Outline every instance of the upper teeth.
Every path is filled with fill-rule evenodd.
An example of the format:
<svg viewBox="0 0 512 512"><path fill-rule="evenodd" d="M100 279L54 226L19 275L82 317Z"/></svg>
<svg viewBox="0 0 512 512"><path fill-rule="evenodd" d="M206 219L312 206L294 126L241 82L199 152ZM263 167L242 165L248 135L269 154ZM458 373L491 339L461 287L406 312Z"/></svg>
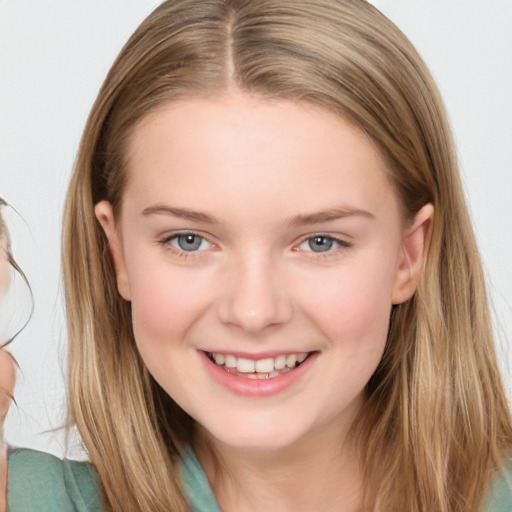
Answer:
<svg viewBox="0 0 512 512"><path fill-rule="evenodd" d="M224 365L228 368L236 368L238 372L247 373L251 373L255 372L262 373L270 373L276 370L281 370L286 367L290 368L294 368L297 363L302 363L308 356L308 352L289 354L282 354L272 358L257 359L257 360L240 357L230 354L210 353L217 365L222 366Z"/></svg>

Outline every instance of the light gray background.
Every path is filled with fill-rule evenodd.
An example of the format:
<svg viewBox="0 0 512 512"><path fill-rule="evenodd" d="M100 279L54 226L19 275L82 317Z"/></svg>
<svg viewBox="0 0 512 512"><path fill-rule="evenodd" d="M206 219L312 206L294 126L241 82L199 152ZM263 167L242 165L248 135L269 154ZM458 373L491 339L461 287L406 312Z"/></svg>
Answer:
<svg viewBox="0 0 512 512"><path fill-rule="evenodd" d="M11 444L42 449L60 455L64 453L63 434L58 429L64 418L65 333L61 295L59 255L61 212L66 186L85 120L100 85L118 51L139 23L159 2L154 0L0 0L0 194L16 207L21 216L8 212L17 258L29 277L34 292L35 310L32 321L11 347L21 367L15 394L18 405L10 411L6 427L6 438ZM507 388L511 388L509 344L512 338L512 0L374 0L374 4L399 25L417 47L434 74L447 105L455 135L468 197L494 301L499 355L505 374ZM1 326L4 335L10 334L28 312L27 295L16 280L9 298L10 323Z"/></svg>

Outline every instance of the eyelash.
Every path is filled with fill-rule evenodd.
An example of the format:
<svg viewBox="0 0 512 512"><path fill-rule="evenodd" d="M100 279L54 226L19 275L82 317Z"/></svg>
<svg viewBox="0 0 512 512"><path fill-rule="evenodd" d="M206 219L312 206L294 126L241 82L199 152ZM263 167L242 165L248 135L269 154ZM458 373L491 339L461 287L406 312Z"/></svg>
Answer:
<svg viewBox="0 0 512 512"><path fill-rule="evenodd" d="M332 235L327 233L314 233L302 239L300 243L294 247L294 251L303 251L308 254L308 257L319 259L324 259L339 256L341 252L345 251L352 247L353 244L344 239ZM325 251L316 251L312 250L310 245L310 250L300 248L304 244L310 243L316 239L323 239L331 242L334 246Z"/></svg>
<svg viewBox="0 0 512 512"><path fill-rule="evenodd" d="M305 253L310 253L310 257L318 258L322 259L331 257L339 253L352 247L352 243L332 235L325 233L315 233L301 239L300 243L296 244L292 250L295 252L301 251ZM182 258L195 257L199 257L201 252L205 252L209 249L196 250L188 251L175 246L172 242L182 237L192 236L200 239L200 243L199 247L205 242L209 244L211 249L217 247L213 242L209 241L206 237L196 232L190 231L174 233L157 241L159 245L171 251L176 255ZM303 244L310 243L316 239L323 239L331 243L335 246L329 248L325 251L317 251L304 249L300 249Z"/></svg>
<svg viewBox="0 0 512 512"><path fill-rule="evenodd" d="M159 240L158 239L158 244L163 247L171 251L176 255L183 258L187 258L193 256L197 257L200 253L205 252L205 249L199 250L187 251L175 246L172 242L179 239L180 237L184 237L191 236L200 239L200 246L205 242L209 244L211 249L212 248L217 246L208 240L207 238L200 234L192 231L182 232L174 233Z"/></svg>

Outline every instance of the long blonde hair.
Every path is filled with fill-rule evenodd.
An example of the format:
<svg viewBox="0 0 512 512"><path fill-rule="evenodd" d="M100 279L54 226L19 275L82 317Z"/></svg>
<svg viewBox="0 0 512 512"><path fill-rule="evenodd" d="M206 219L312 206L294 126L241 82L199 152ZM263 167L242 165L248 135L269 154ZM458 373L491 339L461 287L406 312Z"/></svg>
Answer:
<svg viewBox="0 0 512 512"><path fill-rule="evenodd" d="M478 511L489 485L512 445L512 432L508 406L496 362L483 275L459 177L451 134L442 102L428 70L410 42L387 18L363 0L177 0L164 2L139 27L122 50L104 82L85 128L66 202L63 232L63 258L69 339L69 421L77 425L101 481L106 510L167 512L187 510L177 467L182 446L193 442L194 422L156 383L144 366L135 345L131 323L130 304L119 296L107 241L94 216L94 204L106 198L118 213L124 186L123 161L129 136L139 121L162 104L182 97L213 94L232 88L270 98L283 98L312 102L351 120L368 134L387 160L389 173L407 220L429 201L435 206L435 216L428 259L414 298L394 308L385 355L367 387L368 399L353 428L365 457L366 509L447 512Z"/></svg>

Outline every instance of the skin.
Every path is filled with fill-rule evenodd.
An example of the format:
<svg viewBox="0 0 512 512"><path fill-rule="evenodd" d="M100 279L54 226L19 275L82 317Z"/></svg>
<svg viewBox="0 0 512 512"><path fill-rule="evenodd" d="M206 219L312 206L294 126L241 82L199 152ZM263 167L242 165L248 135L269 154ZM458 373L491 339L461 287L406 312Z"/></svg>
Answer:
<svg viewBox="0 0 512 512"><path fill-rule="evenodd" d="M202 437L195 449L224 512L266 510L271 502L273 511L361 510L361 479L357 454L346 434L364 399L364 389L383 353L392 305L406 301L414 292L426 250L433 211L428 204L408 223L401 218L398 200L385 172L385 163L372 143L361 131L334 114L316 106L284 100L272 101L233 92L224 96L183 100L167 105L148 116L136 128L129 146L126 170L128 178L118 219L114 217L110 203L103 201L96 206L96 214L109 239L121 295L131 303L136 344L148 368L160 385L202 426ZM287 388L269 396L242 397L213 380L205 366L203 350L255 356L266 353L316 352L306 371ZM202 237L198 251L181 250L177 234L186 232ZM314 252L309 241L319 235L327 237L328 251Z"/></svg>

